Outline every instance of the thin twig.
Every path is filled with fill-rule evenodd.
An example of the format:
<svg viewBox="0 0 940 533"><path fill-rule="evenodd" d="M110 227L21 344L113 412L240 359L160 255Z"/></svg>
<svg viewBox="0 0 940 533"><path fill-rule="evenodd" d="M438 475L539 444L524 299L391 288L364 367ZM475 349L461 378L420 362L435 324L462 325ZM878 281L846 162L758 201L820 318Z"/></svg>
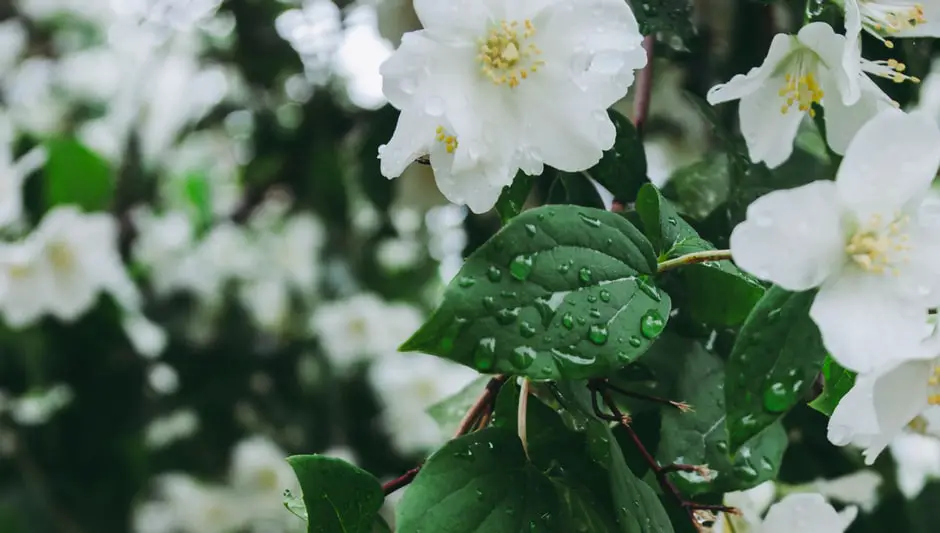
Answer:
<svg viewBox="0 0 940 533"><path fill-rule="evenodd" d="M675 401L652 395L631 391L623 389L606 381L604 383L606 388L621 395L647 401L668 405L678 409L683 412L688 412L694 410L691 406L685 402Z"/></svg>
<svg viewBox="0 0 940 533"><path fill-rule="evenodd" d="M714 261L728 260L732 259L731 250L707 250L709 251L696 252L688 254L672 259L664 261L658 264L658 273L661 273L681 266Z"/></svg>
<svg viewBox="0 0 940 533"><path fill-rule="evenodd" d="M517 431L525 454L528 459L527 426L527 408L530 391L530 383L528 379L524 378L521 385L517 416Z"/></svg>
<svg viewBox="0 0 940 533"><path fill-rule="evenodd" d="M634 102L634 124L637 131L641 136L649 113L652 89L655 35L647 35L643 41L643 46L646 51L647 59L647 63L637 76L636 87L637 92Z"/></svg>
<svg viewBox="0 0 940 533"><path fill-rule="evenodd" d="M419 465L407 471L399 477L386 483L382 487L383 491L386 496L406 486L411 483L418 473L420 471L421 465Z"/></svg>

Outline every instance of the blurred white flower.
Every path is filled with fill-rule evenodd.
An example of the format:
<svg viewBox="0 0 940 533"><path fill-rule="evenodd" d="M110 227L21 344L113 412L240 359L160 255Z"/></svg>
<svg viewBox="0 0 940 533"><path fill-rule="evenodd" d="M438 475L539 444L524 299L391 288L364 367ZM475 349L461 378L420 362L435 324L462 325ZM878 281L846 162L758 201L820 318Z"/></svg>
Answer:
<svg viewBox="0 0 940 533"><path fill-rule="evenodd" d="M808 486L809 492L818 493L829 500L855 505L865 512L871 512L878 503L878 491L883 481L881 476L873 470L864 469L835 479L819 479Z"/></svg>
<svg viewBox="0 0 940 533"><path fill-rule="evenodd" d="M167 343L167 334L160 326L146 318L142 313L132 311L125 314L122 320L122 326L129 340L137 353L148 358L154 358L161 354L165 348Z"/></svg>
<svg viewBox="0 0 940 533"><path fill-rule="evenodd" d="M67 109L67 103L53 92L56 74L56 62L50 59L39 57L31 57L23 61L8 74L0 77L0 86L2 90L7 111L16 126L30 133L43 136L56 131L60 128Z"/></svg>
<svg viewBox="0 0 940 533"><path fill-rule="evenodd" d="M31 173L42 167L45 163L47 156L46 149L40 146L33 149L14 161L12 151L13 135L8 123L0 125L0 227L10 226L20 222L23 212L23 186L26 179Z"/></svg>
<svg viewBox="0 0 940 533"><path fill-rule="evenodd" d="M425 411L435 403L457 393L480 375L476 372L464 366L431 355L391 352L377 358L369 370L369 378L384 406L383 414L384 426L396 448L404 454L410 454L424 452L444 442L449 436L443 434L437 422Z"/></svg>
<svg viewBox="0 0 940 533"><path fill-rule="evenodd" d="M374 358L397 349L422 323L421 316L417 309L407 304L388 304L372 294L358 294L349 298L323 304L316 308L311 318L310 324L311 330L315 333L334 367L342 372L358 361Z"/></svg>
<svg viewBox="0 0 940 533"><path fill-rule="evenodd" d="M158 294L166 294L177 286L180 264L184 255L192 249L194 237L194 227L188 215L181 211L172 211L156 215L149 207L137 207L131 213L131 219L137 231L132 247L132 258L148 269L153 286Z"/></svg>
<svg viewBox="0 0 940 533"><path fill-rule="evenodd" d="M439 189L453 203L466 204L476 213L491 209L504 186L511 183L519 168L529 174L540 174L545 164L567 171L580 171L593 166L613 143L616 132L605 110L626 94L634 79L634 71L645 66L647 58L635 17L627 4L618 0L569 1L524 3L448 2L417 0L414 7L425 29L405 35L398 50L381 66L385 95L393 106L402 111L393 137L380 151L382 173L389 178L397 177L420 155L429 154Z"/></svg>
<svg viewBox="0 0 940 533"><path fill-rule="evenodd" d="M152 449L160 449L180 440L187 438L197 432L200 424L197 413L191 409L186 408L177 410L165 416L156 418L147 425L144 432L144 440L147 446Z"/></svg>
<svg viewBox="0 0 940 533"><path fill-rule="evenodd" d="M111 0L111 4L116 13L128 19L137 21L144 26L168 30L187 30L201 21L210 17L217 11L223 0Z"/></svg>
<svg viewBox="0 0 940 533"><path fill-rule="evenodd" d="M140 533L229 533L237 530L244 525L247 516L241 500L236 498L228 488L204 485L185 474L166 474L157 480L157 499L144 504L136 510L134 520L134 531ZM156 529L155 524L166 525L168 529Z"/></svg>
<svg viewBox="0 0 940 533"><path fill-rule="evenodd" d="M11 401L9 407L10 416L18 425L31 426L44 424L57 412L69 404L75 396L68 385L60 384L43 390L32 391Z"/></svg>
<svg viewBox="0 0 940 533"><path fill-rule="evenodd" d="M179 376L176 370L171 366L165 363L157 363L150 367L147 372L147 381L151 388L156 392L163 395L175 393L179 387Z"/></svg>
<svg viewBox="0 0 940 533"><path fill-rule="evenodd" d="M284 490L299 492L299 485L292 469L286 460L288 454L266 436L257 435L240 441L233 450L229 478L233 488L244 496L251 496L246 499L258 508L252 515L274 514L279 515L283 510L282 502Z"/></svg>
<svg viewBox="0 0 940 533"><path fill-rule="evenodd" d="M776 494L776 487L773 481L767 481L748 490L731 492L724 494L723 503L740 511L739 515L723 513L719 514L714 529L714 533L743 533L760 525L762 515L774 501Z"/></svg>
<svg viewBox="0 0 940 533"><path fill-rule="evenodd" d="M374 6L364 4L358 6L347 14L346 19L347 26L336 54L335 63L335 72L345 80L347 94L351 102L359 107L367 109L377 109L387 102L382 90L382 78L378 68L393 52L392 45L379 34L376 14Z"/></svg>
<svg viewBox="0 0 940 533"><path fill-rule="evenodd" d="M303 61L308 79L314 83L324 83L329 77L334 54L340 42L342 30L339 7L331 0L305 0L300 9L290 9L283 12L275 21L275 26L279 35L295 49Z"/></svg>
<svg viewBox="0 0 940 533"><path fill-rule="evenodd" d="M792 533L796 531L803 533L843 533L857 516L857 507L847 507L839 513L828 503L822 495L814 493L798 493L789 495L770 507L763 519L759 518L763 508L741 506L742 515L738 516L722 513L712 530L716 533ZM727 505L736 506L734 496L729 501L728 496L741 493L731 493L724 498ZM772 499L761 503L769 504Z"/></svg>
<svg viewBox="0 0 940 533"><path fill-rule="evenodd" d="M407 270L415 266L421 258L424 251L424 245L415 239L411 238L391 238L381 241L376 247L376 259L379 265L386 270L392 272Z"/></svg>
<svg viewBox="0 0 940 533"><path fill-rule="evenodd" d="M12 18L7 20L0 22L0 78L5 77L9 69L13 67L20 58L26 47L28 34L20 19Z"/></svg>
<svg viewBox="0 0 940 533"><path fill-rule="evenodd" d="M940 478L940 441L936 437L910 433L902 433L890 443L890 450L896 464L897 481L899 490L909 499L915 499L930 480Z"/></svg>

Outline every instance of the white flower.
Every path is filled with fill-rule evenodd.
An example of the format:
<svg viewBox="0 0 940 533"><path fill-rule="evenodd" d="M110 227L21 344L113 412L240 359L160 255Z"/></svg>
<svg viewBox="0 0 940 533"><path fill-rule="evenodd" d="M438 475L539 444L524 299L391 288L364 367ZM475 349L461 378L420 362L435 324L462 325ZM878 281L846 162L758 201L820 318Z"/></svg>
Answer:
<svg viewBox="0 0 940 533"><path fill-rule="evenodd" d="M385 407L383 415L386 430L390 432L392 441L398 450L406 454L422 452L442 443L449 436L443 435L437 423L426 413L426 409L441 400L458 392L480 375L475 371L437 357L421 354L404 354L393 352L381 357L370 367L369 376Z"/></svg>
<svg viewBox="0 0 940 533"><path fill-rule="evenodd" d="M845 368L866 373L883 364L918 356L928 309L940 303L940 244L937 221L918 212L940 162L940 131L932 120L920 114L911 115L887 110L866 124L849 146L835 181L818 181L798 188L772 192L749 205L747 219L733 230L730 241L733 258L742 269L794 292L820 287L809 314L819 327L827 349Z"/></svg>
<svg viewBox="0 0 940 533"><path fill-rule="evenodd" d="M906 0L842 0L845 13L846 38L854 50L860 47L860 33L864 31L885 43L889 48L893 48L893 44L885 38L900 37L940 37L940 2L933 0L914 1Z"/></svg>
<svg viewBox="0 0 940 533"><path fill-rule="evenodd" d="M191 409L186 408L175 411L165 416L156 418L149 423L145 429L144 440L148 448L155 449L161 449L173 443L191 436L199 430L199 419L197 413Z"/></svg>
<svg viewBox="0 0 940 533"><path fill-rule="evenodd" d="M740 126L752 160L772 168L780 165L790 156L798 128L806 113L814 116L813 104L822 104L825 109L827 141L833 151L843 153L854 135L862 125L881 110L892 105L891 101L862 71L862 64L845 59L847 42L843 36L835 34L831 26L820 21L803 26L797 35L778 34L773 40L767 56L762 65L743 75L737 75L728 82L711 88L707 96L709 103L714 104L740 99ZM869 62L874 74L893 77L897 75L907 78L889 67L887 62L883 65Z"/></svg>
<svg viewBox="0 0 940 533"><path fill-rule="evenodd" d="M818 493L827 499L849 504L857 505L863 512L870 512L878 505L878 491L883 481L882 477L876 472L872 470L859 470L853 473L834 479L820 479L810 484L810 492Z"/></svg>
<svg viewBox="0 0 940 533"><path fill-rule="evenodd" d="M161 522L173 524L169 531L191 533L227 533L237 530L244 525L247 516L241 500L231 491L223 487L206 486L185 474L166 474L157 481L159 499L143 505L135 514L135 531L148 533L160 531L148 526L144 518L160 515L156 512L162 505L165 512L174 518L161 518Z"/></svg>
<svg viewBox="0 0 940 533"><path fill-rule="evenodd" d="M372 294L359 294L343 300L329 303L316 308L311 318L310 327L317 336L331 362L340 372L361 360L370 359L389 352L395 351L402 342L421 325L422 321L419 311L408 304L388 304Z"/></svg>
<svg viewBox="0 0 940 533"><path fill-rule="evenodd" d="M745 513L743 517L734 518L727 514L720 515L719 520L714 529L715 533L791 533L798 531L802 533L843 533L857 516L857 507L847 507L839 514L821 495L812 493L799 493L789 495L779 502L771 506L763 520L754 517L749 513Z"/></svg>
<svg viewBox="0 0 940 533"><path fill-rule="evenodd" d="M382 81L379 71L380 65L392 54L392 45L379 34L375 7L368 5L358 5L347 14L345 21L347 26L335 57L336 71L338 75L345 79L347 95L352 103L362 108L376 109L387 103L382 91Z"/></svg>
<svg viewBox="0 0 940 533"><path fill-rule="evenodd" d="M288 454L267 437L258 435L248 438L238 443L233 451L230 474L231 483L235 489L251 495L274 510L280 510L284 489L298 490L296 476L286 460Z"/></svg>
<svg viewBox="0 0 940 533"><path fill-rule="evenodd" d="M913 433L905 433L898 436L890 445L890 450L896 464L897 480L899 490L909 499L917 498L930 479L940 478L940 442L937 438Z"/></svg>
<svg viewBox="0 0 940 533"><path fill-rule="evenodd" d="M58 384L47 389L30 392L12 401L9 408L11 418L18 424L26 426L32 426L44 424L57 412L73 401L74 394L68 385Z"/></svg>
<svg viewBox="0 0 940 533"><path fill-rule="evenodd" d="M627 4L618 0L568 0L516 2L489 0L461 0L457 1L417 0L414 7L425 29L404 35L400 48L381 66L385 94L391 104L402 111L393 137L380 152L383 175L397 178L418 155L429 154L440 191L454 203L466 203L475 213L492 208L503 186L510 184L518 169L538 175L545 164L567 171L581 171L594 165L614 142L615 130L605 110L625 95L634 78L634 70L644 67L646 58L636 20Z"/></svg>

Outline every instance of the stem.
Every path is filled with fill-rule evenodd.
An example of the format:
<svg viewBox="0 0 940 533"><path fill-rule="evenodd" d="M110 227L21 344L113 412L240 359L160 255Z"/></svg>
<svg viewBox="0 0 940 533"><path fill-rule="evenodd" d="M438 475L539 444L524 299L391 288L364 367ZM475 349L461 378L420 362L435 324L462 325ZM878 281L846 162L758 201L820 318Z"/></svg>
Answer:
<svg viewBox="0 0 940 533"><path fill-rule="evenodd" d="M522 444L523 449L527 458L529 457L527 439L527 407L530 390L530 381L526 378L524 378L521 385L517 417L517 425L518 435Z"/></svg>
<svg viewBox="0 0 940 533"><path fill-rule="evenodd" d="M647 59L647 63L638 75L636 83L637 92L634 104L634 124L638 134L642 137L642 132L646 121L648 117L650 106L653 72L655 35L648 35L644 37L643 46L646 51Z"/></svg>
<svg viewBox="0 0 940 533"><path fill-rule="evenodd" d="M698 530L698 522L695 516L695 511L700 510L733 512L738 511L724 506L706 505L686 500L673 482L669 479L668 474L675 471L696 470L703 468L690 465L669 465L665 467L661 466L647 449L629 423L629 417L623 414L612 398L609 387L604 381L594 380L587 385L591 389L595 412L600 410L596 400L598 395L602 398L605 405L612 415L604 415L599 412L599 418L617 421L625 428L634 444L657 479L663 492L671 496L686 512L694 527Z"/></svg>
<svg viewBox="0 0 940 533"><path fill-rule="evenodd" d="M656 396L626 390L609 383L605 381L604 387L621 395L634 398L653 402L668 405L676 408L684 412L688 412L693 410L691 406L684 402L679 402Z"/></svg>
<svg viewBox="0 0 940 533"><path fill-rule="evenodd" d="M386 483L382 487L383 491L386 496L408 485L416 476L420 470L420 465L407 471L399 477Z"/></svg>
<svg viewBox="0 0 940 533"><path fill-rule="evenodd" d="M728 260L732 259L731 250L710 250L708 251L690 253L676 258L667 260L659 263L658 268L658 273L662 273L669 270L682 266L713 261Z"/></svg>

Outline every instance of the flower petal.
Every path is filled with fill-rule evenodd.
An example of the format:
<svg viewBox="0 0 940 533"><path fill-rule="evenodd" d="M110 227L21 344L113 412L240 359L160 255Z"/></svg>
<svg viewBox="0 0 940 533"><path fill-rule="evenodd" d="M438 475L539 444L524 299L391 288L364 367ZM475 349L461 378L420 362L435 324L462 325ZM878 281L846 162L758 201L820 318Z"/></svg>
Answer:
<svg viewBox="0 0 940 533"><path fill-rule="evenodd" d="M932 361L908 361L876 377L872 399L879 428L879 434L868 446L864 452L866 464L873 464L878 455L887 447L909 422L928 407L928 378L931 374Z"/></svg>
<svg viewBox="0 0 940 533"><path fill-rule="evenodd" d="M833 151L839 154L844 154L851 141L862 127L882 110L893 109L889 97L883 93L879 87L866 76L862 75L859 78L862 89L861 94L854 104L846 106L841 98L824 99L827 143ZM823 86L825 94L834 94L834 80L827 76L823 81Z"/></svg>
<svg viewBox="0 0 940 533"><path fill-rule="evenodd" d="M898 213L916 207L912 202L919 203L926 194L940 164L940 130L935 122L922 113L902 113L895 110L884 110L861 128L849 145L837 174L836 182L842 204L854 212L858 220L866 221L874 214L884 214L889 219Z"/></svg>
<svg viewBox="0 0 940 533"><path fill-rule="evenodd" d="M798 493L789 495L779 502L770 507L761 529L761 533L792 533L796 531L803 533L842 533L847 529L854 517L854 513L846 516L841 516L821 495L813 493Z"/></svg>
<svg viewBox="0 0 940 533"><path fill-rule="evenodd" d="M845 15L844 19L845 35L845 45L841 64L841 68L846 72L852 72L860 69L861 59L861 41L862 23L859 0L844 0ZM850 102L860 96L860 92L850 92L847 94L843 94L843 98Z"/></svg>
<svg viewBox="0 0 940 533"><path fill-rule="evenodd" d="M739 110L741 131L749 150L749 155L754 163L763 162L770 168L775 168L787 160L792 153L793 145L799 126L805 115L794 108L783 111L781 107L784 101L779 94L779 89L787 84L783 77L774 76L770 78L755 91L742 97Z"/></svg>
<svg viewBox="0 0 940 533"><path fill-rule="evenodd" d="M922 8L925 22L919 23L912 27L891 33L890 37L940 37L940 1L934 0L922 0L917 3L918 7ZM911 2L907 1L885 0L881 0L878 2L890 5L903 5L907 7L911 7Z"/></svg>
<svg viewBox="0 0 940 533"><path fill-rule="evenodd" d="M835 87L842 98L845 105L852 105L858 98L860 93L858 82L861 71L858 64L853 65L844 63L844 57L846 46L846 39L841 35L835 33L829 24L822 22L814 22L802 27L798 34L798 38L803 45L810 49L820 58L835 82Z"/></svg>
<svg viewBox="0 0 940 533"><path fill-rule="evenodd" d="M844 239L838 212L833 207L836 201L835 185L828 181L818 181L795 189L775 191L758 199L748 207L746 220L735 228L730 238L732 255L738 266L756 276L775 283L788 290L801 291L818 286L828 277L840 269L844 258Z"/></svg>
<svg viewBox="0 0 940 533"><path fill-rule="evenodd" d="M837 446L845 446L851 444L863 447L867 447L877 436L880 430L877 420L873 399L873 393L876 377L873 373L858 375L853 386L839 402L832 414L828 424L827 437L830 442Z"/></svg>
<svg viewBox="0 0 940 533"><path fill-rule="evenodd" d="M485 2L477 0L451 0L444 2L437 0L414 0L414 9L423 27L440 37L449 38L458 38L462 37L474 39L483 35L492 18Z"/></svg>
<svg viewBox="0 0 940 533"><path fill-rule="evenodd" d="M433 143L430 152L431 164L438 187L443 195L453 203L466 204L474 213L482 213L491 209L495 204L504 186L510 185L516 171L507 164L508 154L482 151L490 147L484 144L474 143L482 152L471 157L467 145L474 142L466 139L458 147L455 153L448 153L441 143Z"/></svg>
<svg viewBox="0 0 940 533"><path fill-rule="evenodd" d="M383 80L383 93L392 105L398 109L402 109L409 106L419 98L418 91L428 83L427 66L431 59L437 56L438 43L430 38L428 33L424 31L417 31L404 34L399 47L391 56L382 63L379 70Z"/></svg>
<svg viewBox="0 0 940 533"><path fill-rule="evenodd" d="M824 344L834 358L843 366L856 372L865 373L906 359L921 359L931 356L922 344L927 316L926 309L901 297L888 277L847 268L839 275L822 286L810 310L810 315L819 328Z"/></svg>
<svg viewBox="0 0 940 533"><path fill-rule="evenodd" d="M407 109L400 114L395 131L388 144L380 149L381 171L386 178L397 178L417 157L427 152L430 145L433 141L434 132L436 127L430 116L412 109Z"/></svg>
<svg viewBox="0 0 940 533"><path fill-rule="evenodd" d="M777 34L773 39L767 55L764 61L759 67L753 68L746 74L738 74L726 83L714 86L707 92L707 101L712 105L733 100L739 99L758 90L770 77L779 64L789 53L793 46L792 37L786 34Z"/></svg>

